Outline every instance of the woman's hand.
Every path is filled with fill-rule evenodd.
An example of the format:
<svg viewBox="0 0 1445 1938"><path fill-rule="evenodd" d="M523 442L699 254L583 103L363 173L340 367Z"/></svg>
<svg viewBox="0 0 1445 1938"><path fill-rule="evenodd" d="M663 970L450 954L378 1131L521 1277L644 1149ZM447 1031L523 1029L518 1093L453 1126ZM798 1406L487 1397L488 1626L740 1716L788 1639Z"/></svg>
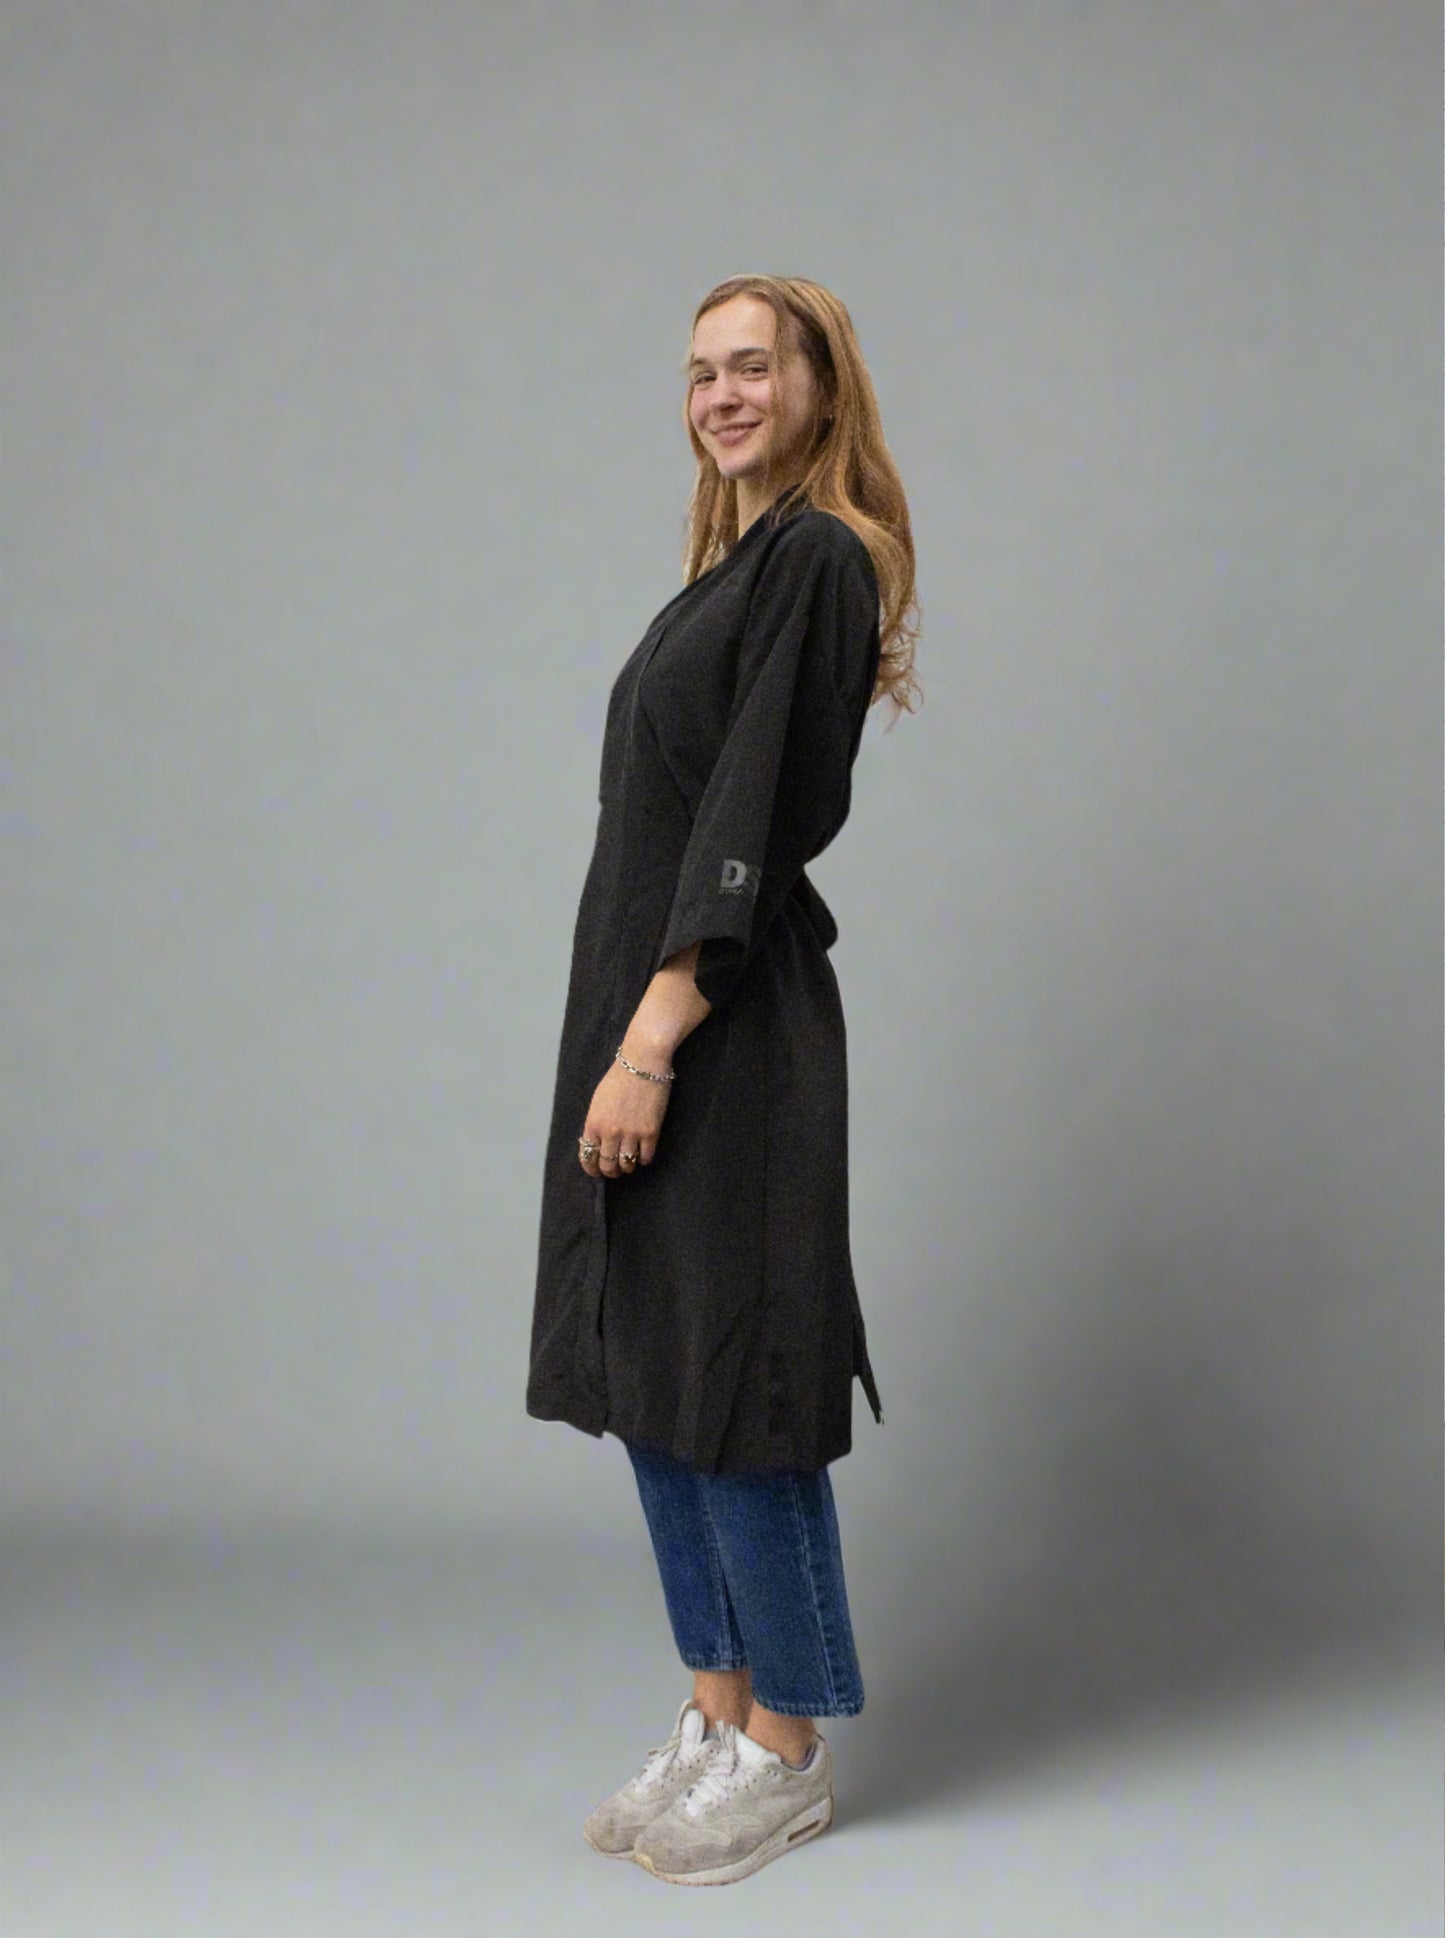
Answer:
<svg viewBox="0 0 1445 1938"><path fill-rule="evenodd" d="M614 1062L595 1090L586 1118L583 1137L601 1147L593 1154L578 1153L588 1175L614 1178L633 1174L640 1164L650 1163L656 1149L658 1134L668 1105L670 1085L651 1081ZM637 1162L621 1163L620 1153L637 1152ZM657 1067L634 1057L640 1068Z"/></svg>
<svg viewBox="0 0 1445 1938"><path fill-rule="evenodd" d="M589 1175L613 1178L630 1175L653 1158L672 1086L639 1076L615 1061L596 1087L581 1137L600 1146L590 1157L579 1150L579 1160ZM669 958L656 972L639 1004L620 1047L631 1063L660 1075L671 1067L673 1049L709 1014L712 1006L698 991L693 979L700 943L694 943ZM636 1162L621 1163L620 1153L636 1152Z"/></svg>

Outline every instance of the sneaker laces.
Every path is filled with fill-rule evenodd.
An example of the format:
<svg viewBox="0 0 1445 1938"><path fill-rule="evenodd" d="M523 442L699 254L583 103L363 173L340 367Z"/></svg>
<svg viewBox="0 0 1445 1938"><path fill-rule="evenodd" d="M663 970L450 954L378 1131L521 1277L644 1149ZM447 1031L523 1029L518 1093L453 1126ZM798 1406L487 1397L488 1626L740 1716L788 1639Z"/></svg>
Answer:
<svg viewBox="0 0 1445 1938"><path fill-rule="evenodd" d="M665 1744L649 1751L648 1758L633 1780L637 1788L644 1789L652 1787L662 1776L671 1763L680 1745L680 1741L671 1740Z"/></svg>
<svg viewBox="0 0 1445 1938"><path fill-rule="evenodd" d="M633 1780L635 1786L641 1789L655 1787L684 1748L683 1728L681 1722L665 1743L650 1750L647 1759ZM706 1724L703 1737L699 1739L699 1744L706 1739Z"/></svg>
<svg viewBox="0 0 1445 1938"><path fill-rule="evenodd" d="M749 1780L750 1773L742 1763L737 1746L738 1728L725 1720L718 1724L719 1740L713 1756L702 1773L684 1794L690 1814L695 1815L712 1804L726 1801L736 1790Z"/></svg>

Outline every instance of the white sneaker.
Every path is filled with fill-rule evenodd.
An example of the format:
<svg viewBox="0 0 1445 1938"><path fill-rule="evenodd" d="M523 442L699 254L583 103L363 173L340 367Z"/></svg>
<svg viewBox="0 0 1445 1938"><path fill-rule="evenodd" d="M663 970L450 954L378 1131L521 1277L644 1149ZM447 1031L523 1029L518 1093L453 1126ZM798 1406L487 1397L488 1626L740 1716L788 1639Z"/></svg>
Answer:
<svg viewBox="0 0 1445 1938"><path fill-rule="evenodd" d="M584 1836L595 1849L607 1856L631 1859L636 1836L698 1778L719 1742L718 1730L708 1726L704 1715L690 1696L681 1704L673 1731L665 1743L650 1751L642 1768L590 1814L583 1824Z"/></svg>
<svg viewBox="0 0 1445 1938"><path fill-rule="evenodd" d="M832 1753L821 1733L816 1733L807 1764L797 1769L726 1721L720 1726L719 1741L698 1779L638 1834L633 1854L638 1864L666 1882L690 1885L725 1884L743 1878L826 1830L833 1817Z"/></svg>

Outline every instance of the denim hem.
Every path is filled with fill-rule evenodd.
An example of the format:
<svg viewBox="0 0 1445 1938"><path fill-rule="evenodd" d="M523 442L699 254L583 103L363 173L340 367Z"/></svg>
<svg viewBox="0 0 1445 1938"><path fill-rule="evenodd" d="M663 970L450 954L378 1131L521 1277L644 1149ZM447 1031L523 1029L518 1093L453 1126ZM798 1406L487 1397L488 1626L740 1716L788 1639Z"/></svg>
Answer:
<svg viewBox="0 0 1445 1938"><path fill-rule="evenodd" d="M695 1671L720 1673L737 1671L749 1667L746 1660L726 1660L719 1662L701 1658L689 1653L680 1652L682 1663L687 1667Z"/></svg>
<svg viewBox="0 0 1445 1938"><path fill-rule="evenodd" d="M849 1700L838 1700L820 1704L774 1701L759 1692L755 1685L752 1692L754 1699L760 1706L777 1714L796 1716L821 1717L851 1717L861 1712L865 1701L860 1697L856 1702Z"/></svg>

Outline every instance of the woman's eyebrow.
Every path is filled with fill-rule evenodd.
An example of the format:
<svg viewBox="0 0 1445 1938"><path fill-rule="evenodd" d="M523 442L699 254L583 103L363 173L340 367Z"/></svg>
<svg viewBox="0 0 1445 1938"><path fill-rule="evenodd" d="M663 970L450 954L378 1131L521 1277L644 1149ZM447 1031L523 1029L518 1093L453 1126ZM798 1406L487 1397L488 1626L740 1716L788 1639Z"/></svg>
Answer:
<svg viewBox="0 0 1445 1938"><path fill-rule="evenodd" d="M759 356L766 356L770 354L766 347L755 346L736 349L724 361L729 364L735 364L747 358ZM685 367L690 370L703 365L709 364L712 360L699 356L693 356L688 361Z"/></svg>

